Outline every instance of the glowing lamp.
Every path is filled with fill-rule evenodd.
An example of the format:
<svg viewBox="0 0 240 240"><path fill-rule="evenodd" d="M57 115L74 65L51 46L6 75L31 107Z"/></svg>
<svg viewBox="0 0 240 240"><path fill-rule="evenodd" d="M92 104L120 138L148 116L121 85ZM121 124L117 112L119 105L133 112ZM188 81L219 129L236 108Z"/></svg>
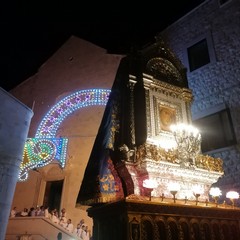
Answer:
<svg viewBox="0 0 240 240"><path fill-rule="evenodd" d="M145 179L143 182L143 187L149 189L150 193L149 201L150 200L151 202L151 194L153 189L157 187L157 182L155 180L149 179Z"/></svg>
<svg viewBox="0 0 240 240"><path fill-rule="evenodd" d="M218 204L218 200L219 198L222 194L221 190L217 187L212 187L209 192L209 193L214 199L214 200L217 208Z"/></svg>
<svg viewBox="0 0 240 240"><path fill-rule="evenodd" d="M176 202L176 195L177 193L180 189L180 185L177 183L170 183L168 186L168 188L170 192L173 196L173 200L175 204Z"/></svg>
<svg viewBox="0 0 240 240"><path fill-rule="evenodd" d="M230 199L232 203L233 208L235 204L235 200L239 198L239 193L235 191L229 191L228 193L227 191L226 197Z"/></svg>
<svg viewBox="0 0 240 240"><path fill-rule="evenodd" d="M194 186L193 191L193 195L195 196L196 200L196 206L198 203L198 199L203 192L203 190L198 186Z"/></svg>
<svg viewBox="0 0 240 240"><path fill-rule="evenodd" d="M155 180L149 179L145 179L143 182L143 187L152 189L157 187L157 184Z"/></svg>

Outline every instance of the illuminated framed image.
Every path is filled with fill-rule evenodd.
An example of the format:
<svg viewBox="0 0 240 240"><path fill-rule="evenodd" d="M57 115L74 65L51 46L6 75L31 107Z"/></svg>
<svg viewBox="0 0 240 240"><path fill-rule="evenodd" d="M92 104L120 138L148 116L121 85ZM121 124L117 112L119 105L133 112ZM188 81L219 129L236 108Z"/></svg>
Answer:
<svg viewBox="0 0 240 240"><path fill-rule="evenodd" d="M160 130L165 131L170 131L170 127L172 124L176 124L176 109L171 107L159 104L159 110L158 108L159 114L159 120Z"/></svg>
<svg viewBox="0 0 240 240"><path fill-rule="evenodd" d="M165 141L167 137L167 139L172 138L171 124L172 125L177 124L184 121L184 119L188 120L188 115L186 111L186 105L181 98L180 100L176 98L172 99L169 96L167 100L165 98L161 96L162 97L155 95L157 96L152 96L152 105L150 109L149 128L149 138L153 138L156 140L161 140Z"/></svg>

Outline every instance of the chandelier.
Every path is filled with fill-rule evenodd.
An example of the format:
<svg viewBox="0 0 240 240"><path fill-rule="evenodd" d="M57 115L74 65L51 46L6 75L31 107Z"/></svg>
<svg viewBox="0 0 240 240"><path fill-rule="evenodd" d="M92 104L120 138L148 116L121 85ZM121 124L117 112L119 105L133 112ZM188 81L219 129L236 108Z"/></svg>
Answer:
<svg viewBox="0 0 240 240"><path fill-rule="evenodd" d="M195 166L196 160L197 155L201 152L201 135L198 130L198 129L194 127L191 125L182 124L178 124L176 125L171 125L171 127L170 128L173 134L175 140L177 144L177 157L180 165L187 167L193 167Z"/></svg>

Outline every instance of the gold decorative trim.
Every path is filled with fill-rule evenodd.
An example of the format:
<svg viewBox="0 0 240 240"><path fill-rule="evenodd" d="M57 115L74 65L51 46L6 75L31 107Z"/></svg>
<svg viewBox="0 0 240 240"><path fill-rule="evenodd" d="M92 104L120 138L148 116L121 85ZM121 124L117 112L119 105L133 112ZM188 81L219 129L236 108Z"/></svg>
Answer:
<svg viewBox="0 0 240 240"><path fill-rule="evenodd" d="M158 162L162 161L171 163L175 164L179 164L179 160L177 154L177 149L171 150L172 149L166 150L153 144L145 143L147 144L142 145L137 148L136 155L137 161L142 162L148 159L149 162ZM195 164L197 168L215 172L223 173L223 163L222 159L218 158L214 158L210 156L201 154L197 155Z"/></svg>
<svg viewBox="0 0 240 240"><path fill-rule="evenodd" d="M149 60L146 65L146 69L156 78L163 79L172 82L182 82L183 80L183 79L180 73L177 68L173 65L173 63L168 60L161 57L156 57Z"/></svg>

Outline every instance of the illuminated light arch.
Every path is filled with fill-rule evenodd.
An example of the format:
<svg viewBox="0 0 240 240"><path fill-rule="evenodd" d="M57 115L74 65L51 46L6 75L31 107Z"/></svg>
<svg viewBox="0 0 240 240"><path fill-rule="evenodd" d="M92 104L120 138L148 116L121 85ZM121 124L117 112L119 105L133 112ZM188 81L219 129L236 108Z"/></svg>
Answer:
<svg viewBox="0 0 240 240"><path fill-rule="evenodd" d="M38 128L36 133L35 138L31 138L27 139L24 149L23 159L20 167L19 178L18 176L19 181L25 181L28 177L28 171L31 169L42 167L50 163L54 160L58 160L61 167L65 167L67 145L68 139L66 138L56 138L56 134L58 129L60 125L67 116L71 114L78 109L95 105L106 105L109 98L110 90L106 89L89 89L79 91L67 96L54 105L45 116L41 122Z"/></svg>
<svg viewBox="0 0 240 240"><path fill-rule="evenodd" d="M57 131L60 125L65 118L73 112L81 108L90 106L95 105L106 105L110 94L110 90L102 89L90 89L88 90L84 90L76 92L66 97L61 100L54 106L50 110L43 119L38 127L37 132L35 136L36 138L43 137L55 137Z"/></svg>

